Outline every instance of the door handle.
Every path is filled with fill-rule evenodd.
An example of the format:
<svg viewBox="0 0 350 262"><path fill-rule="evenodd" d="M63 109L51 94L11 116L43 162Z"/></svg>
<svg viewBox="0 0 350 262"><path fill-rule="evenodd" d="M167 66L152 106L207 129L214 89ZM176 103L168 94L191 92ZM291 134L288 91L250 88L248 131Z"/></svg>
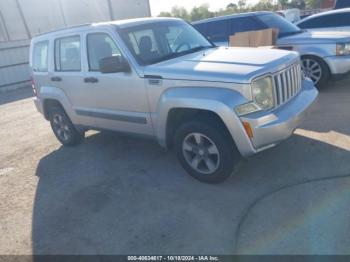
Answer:
<svg viewBox="0 0 350 262"><path fill-rule="evenodd" d="M84 78L84 82L87 83L97 83L98 81L98 79L94 77L86 77L88 78Z"/></svg>
<svg viewBox="0 0 350 262"><path fill-rule="evenodd" d="M51 77L51 81L56 81L57 82L62 81L62 78L57 76L55 77Z"/></svg>

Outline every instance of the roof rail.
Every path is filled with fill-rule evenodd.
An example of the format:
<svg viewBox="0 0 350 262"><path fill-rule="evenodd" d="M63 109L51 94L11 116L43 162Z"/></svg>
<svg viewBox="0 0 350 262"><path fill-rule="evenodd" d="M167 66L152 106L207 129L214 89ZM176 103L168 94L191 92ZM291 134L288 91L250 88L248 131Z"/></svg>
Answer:
<svg viewBox="0 0 350 262"><path fill-rule="evenodd" d="M92 25L92 23L87 23L83 24L73 25L71 26L59 28L54 30L41 33L34 35L33 37L41 36L47 34L55 32L57 32L71 29L76 28Z"/></svg>

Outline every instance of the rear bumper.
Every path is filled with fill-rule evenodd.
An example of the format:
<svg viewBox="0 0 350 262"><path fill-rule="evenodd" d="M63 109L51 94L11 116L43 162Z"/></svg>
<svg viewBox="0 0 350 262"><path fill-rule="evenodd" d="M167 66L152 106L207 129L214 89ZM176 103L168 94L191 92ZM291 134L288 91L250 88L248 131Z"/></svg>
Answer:
<svg viewBox="0 0 350 262"><path fill-rule="evenodd" d="M350 55L346 55L348 56L334 56L326 57L324 58L328 65L331 73L332 75L339 76L344 75L350 72Z"/></svg>
<svg viewBox="0 0 350 262"><path fill-rule="evenodd" d="M253 130L253 138L250 140L255 150L252 154L273 146L292 135L294 131L300 124L308 113L308 109L315 100L317 98L318 92L310 80L303 80L303 86L298 95L297 95L291 100L282 106L270 112L258 112L241 118L241 121L248 122Z"/></svg>
<svg viewBox="0 0 350 262"><path fill-rule="evenodd" d="M32 100L34 100L34 103L37 109L37 111L41 113L42 115L43 113L43 109L42 105L41 100L36 97Z"/></svg>

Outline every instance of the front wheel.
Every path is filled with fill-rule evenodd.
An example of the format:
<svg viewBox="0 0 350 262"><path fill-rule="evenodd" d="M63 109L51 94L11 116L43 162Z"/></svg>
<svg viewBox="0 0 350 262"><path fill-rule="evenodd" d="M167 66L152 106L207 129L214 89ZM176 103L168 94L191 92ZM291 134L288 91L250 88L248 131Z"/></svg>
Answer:
<svg viewBox="0 0 350 262"><path fill-rule="evenodd" d="M231 138L225 129L223 131L220 125L213 125L203 122L194 121L186 123L179 127L175 134L174 141L175 150L180 163L189 174L200 181L210 183L218 183L223 181L229 177L234 171L240 159L240 156Z"/></svg>
<svg viewBox="0 0 350 262"><path fill-rule="evenodd" d="M311 79L317 87L321 87L325 84L326 84L329 78L330 74L327 64L321 59L313 56L303 56L301 60L301 64L302 70L305 76Z"/></svg>

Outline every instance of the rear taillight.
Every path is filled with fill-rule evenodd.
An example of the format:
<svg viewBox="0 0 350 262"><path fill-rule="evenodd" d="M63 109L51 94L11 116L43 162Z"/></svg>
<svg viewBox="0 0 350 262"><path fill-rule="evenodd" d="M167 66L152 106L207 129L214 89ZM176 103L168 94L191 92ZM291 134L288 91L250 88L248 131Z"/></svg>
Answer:
<svg viewBox="0 0 350 262"><path fill-rule="evenodd" d="M35 86L35 82L33 78L32 77L31 83L33 91L36 97L38 96L37 90L36 90Z"/></svg>

